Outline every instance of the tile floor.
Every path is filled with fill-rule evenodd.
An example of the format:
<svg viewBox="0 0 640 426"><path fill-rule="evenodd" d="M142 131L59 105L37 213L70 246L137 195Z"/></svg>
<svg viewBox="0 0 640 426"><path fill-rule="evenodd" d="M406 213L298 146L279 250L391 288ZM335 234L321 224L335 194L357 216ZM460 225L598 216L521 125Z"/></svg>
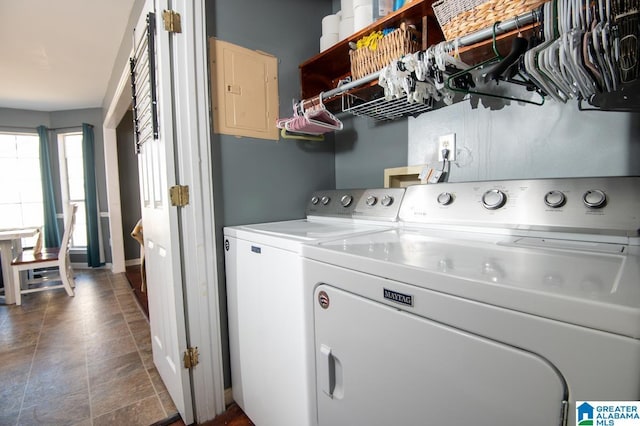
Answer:
<svg viewBox="0 0 640 426"><path fill-rule="evenodd" d="M136 300L124 274L113 274L106 270L76 271L76 297L68 297L62 288L23 296L23 306L0 305L0 425L74 425L91 426L110 425L147 426L173 415L177 411L153 365L149 325Z"/></svg>

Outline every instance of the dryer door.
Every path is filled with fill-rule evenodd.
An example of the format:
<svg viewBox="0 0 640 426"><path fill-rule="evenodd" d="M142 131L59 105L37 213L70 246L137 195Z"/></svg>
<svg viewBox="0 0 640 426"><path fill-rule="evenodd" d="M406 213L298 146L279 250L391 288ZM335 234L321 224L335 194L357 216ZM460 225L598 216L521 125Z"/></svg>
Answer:
<svg viewBox="0 0 640 426"><path fill-rule="evenodd" d="M567 392L565 382L556 369L544 359L532 353L431 321L326 285L316 288L314 305L319 426L387 425L443 425L532 426L564 424L564 409Z"/></svg>

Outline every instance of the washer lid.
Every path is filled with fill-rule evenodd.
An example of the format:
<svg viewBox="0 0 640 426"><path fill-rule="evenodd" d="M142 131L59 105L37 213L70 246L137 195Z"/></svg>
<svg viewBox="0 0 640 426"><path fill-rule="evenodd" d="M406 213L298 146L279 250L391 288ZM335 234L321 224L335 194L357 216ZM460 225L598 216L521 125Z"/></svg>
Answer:
<svg viewBox="0 0 640 426"><path fill-rule="evenodd" d="M225 235L244 239L299 252L301 244L310 243L339 238L346 236L389 229L390 224L385 224L373 222L367 224L348 219L340 219L324 218L320 220L312 220L306 219L243 225L223 228Z"/></svg>
<svg viewBox="0 0 640 426"><path fill-rule="evenodd" d="M335 238L363 231L364 230L369 231L380 230L381 228L377 226L356 224L357 223L349 221L333 222L322 222L306 220L291 221L275 222L240 226L240 229L252 232L257 232L285 238L290 238L311 241L322 239Z"/></svg>
<svg viewBox="0 0 640 426"><path fill-rule="evenodd" d="M436 237L423 231L399 229L322 243L304 250L305 255L310 258L449 294L522 312L633 337L640 339L640 249L634 246L599 244L604 246L600 250L592 243L567 242L566 246L555 240L549 247L542 244L520 244L517 237L482 234L472 239L461 233L449 233L448 238Z"/></svg>

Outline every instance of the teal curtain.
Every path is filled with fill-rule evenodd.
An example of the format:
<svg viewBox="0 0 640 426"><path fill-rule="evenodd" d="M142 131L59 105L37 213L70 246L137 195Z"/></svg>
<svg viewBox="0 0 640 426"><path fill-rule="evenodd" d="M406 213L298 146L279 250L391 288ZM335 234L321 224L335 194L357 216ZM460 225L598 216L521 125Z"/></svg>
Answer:
<svg viewBox="0 0 640 426"><path fill-rule="evenodd" d="M60 244L60 237L56 212L50 161L48 134L48 128L44 126L39 126L37 130L39 137L39 157L43 196L44 224L44 247L58 247Z"/></svg>
<svg viewBox="0 0 640 426"><path fill-rule="evenodd" d="M98 218L94 153L94 139L93 126L85 123L82 124L83 142L83 154L86 213L87 239L87 258L88 266L93 267L100 266L104 264L100 259L100 247L98 225L99 227Z"/></svg>

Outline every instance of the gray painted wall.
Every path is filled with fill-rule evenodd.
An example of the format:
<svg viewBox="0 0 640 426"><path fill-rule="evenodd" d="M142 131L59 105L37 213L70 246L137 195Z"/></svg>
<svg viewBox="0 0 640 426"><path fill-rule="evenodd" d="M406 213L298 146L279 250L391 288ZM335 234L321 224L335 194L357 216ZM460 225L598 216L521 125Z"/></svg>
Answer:
<svg viewBox="0 0 640 426"><path fill-rule="evenodd" d="M307 198L313 190L335 187L334 140L330 135L325 142L318 143L287 140L271 141L212 134L213 176L218 238L218 253L224 253L222 245L222 226L299 218L303 217ZM318 53L322 17L331 13L331 0L282 0L267 2L256 0L237 2L225 2L209 0L207 4L207 35L251 49L263 51L278 57L280 117L288 117L292 115L291 101L300 97L300 89L298 65ZM225 376L225 388L231 385L227 343L226 302L223 256L218 257L220 292L221 322Z"/></svg>
<svg viewBox="0 0 640 426"><path fill-rule="evenodd" d="M43 124L50 128L72 127L74 128L57 131L52 131L49 136L52 170L56 202L56 211L62 215L61 197L59 179L59 166L57 146L57 133L80 131L82 123L92 124L94 128L96 179L98 190L98 200L100 210L103 214L100 221L103 238L106 263L111 261L110 240L107 212L103 141L102 130L102 108L50 112L46 112L0 108L0 128L10 130L12 126L33 128L34 133L38 125ZM74 259L73 261L83 262L84 259ZM60 225L62 230L62 219L60 219Z"/></svg>
<svg viewBox="0 0 640 426"><path fill-rule="evenodd" d="M138 168L138 159L134 147L133 113L129 110L123 118L116 130L117 143L120 198L124 242L125 260L140 259L140 244L129 235L140 218L141 214L140 194Z"/></svg>
<svg viewBox="0 0 640 426"><path fill-rule="evenodd" d="M406 165L407 147L407 119L401 119L390 122L375 122L369 118L355 117L348 113L337 114L345 126L343 130L335 133L335 166L336 188L370 188L383 187L384 181L384 169L402 166ZM341 9L341 0L333 0L332 4L334 13Z"/></svg>
<svg viewBox="0 0 640 426"><path fill-rule="evenodd" d="M51 128L50 112L24 110L20 109L0 108L0 127L4 130L10 131L15 125L15 130L25 131L19 127L22 127L32 129L36 134L36 128L40 125L44 125Z"/></svg>
<svg viewBox="0 0 640 426"><path fill-rule="evenodd" d="M322 143L282 140L278 142L214 134L213 139L217 176L213 181L217 191L221 191L222 221L219 225L230 225L299 218L304 217L304 206L312 190L335 187L334 147L331 135ZM207 35L248 48L263 51L278 57L280 117L292 116L291 100L300 98L300 89L298 65L318 53L321 28L321 17L331 12L331 0L280 0L276 2L266 2L258 0L239 2L207 1ZM304 19L291 19L298 16Z"/></svg>
<svg viewBox="0 0 640 426"><path fill-rule="evenodd" d="M343 121L344 129L335 135L336 143L335 153L336 188L370 188L383 187L384 181L384 169L406 165L407 151L407 119L402 119L390 122L375 122L371 119L359 117L352 117L347 114L339 114L339 118Z"/></svg>
<svg viewBox="0 0 640 426"><path fill-rule="evenodd" d="M384 168L409 165L428 164L435 168L442 167L437 160L438 136L450 133L456 133L458 159L452 166L448 181L473 181L499 179L517 179L558 177L640 175L640 113L579 111L575 100L563 105L549 100L541 107L533 105L513 103L499 105L495 102L480 102L475 98L431 111L414 118L402 119L389 123L375 124L370 119L341 117L346 130L336 133L336 188L382 186Z"/></svg>
<svg viewBox="0 0 640 426"><path fill-rule="evenodd" d="M448 181L471 181L501 179L519 179L553 177L640 175L640 113L603 112L579 111L574 100L564 105L550 100L541 107L532 105L512 104L500 109L493 109L468 101L464 101L454 105L426 113L414 119L409 119L408 164L435 164L438 168L437 157L437 142L440 135L455 132L458 158L453 167Z"/></svg>

